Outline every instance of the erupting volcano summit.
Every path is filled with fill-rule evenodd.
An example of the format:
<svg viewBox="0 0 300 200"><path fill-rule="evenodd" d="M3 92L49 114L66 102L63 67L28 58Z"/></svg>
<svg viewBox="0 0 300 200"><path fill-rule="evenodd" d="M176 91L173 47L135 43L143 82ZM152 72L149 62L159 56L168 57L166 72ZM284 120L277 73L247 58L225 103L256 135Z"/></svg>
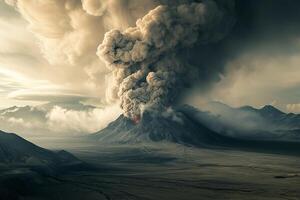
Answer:
<svg viewBox="0 0 300 200"><path fill-rule="evenodd" d="M142 116L146 110L155 110L162 113L168 105L172 105L186 88L199 79L204 68L211 68L211 66L191 64L182 52L194 46L216 42L224 38L231 29L235 21L233 15L234 5L233 1L220 1L206 0L201 2L192 2L184 4L164 5L158 6L136 22L136 27L132 27L122 31L116 30L112 30L105 34L104 42L98 47L97 55L105 62L107 67L113 72L109 84L108 100L112 100L121 101L121 106L123 110L124 116L131 118L134 122L138 122L138 116ZM204 71L215 71L210 69Z"/></svg>

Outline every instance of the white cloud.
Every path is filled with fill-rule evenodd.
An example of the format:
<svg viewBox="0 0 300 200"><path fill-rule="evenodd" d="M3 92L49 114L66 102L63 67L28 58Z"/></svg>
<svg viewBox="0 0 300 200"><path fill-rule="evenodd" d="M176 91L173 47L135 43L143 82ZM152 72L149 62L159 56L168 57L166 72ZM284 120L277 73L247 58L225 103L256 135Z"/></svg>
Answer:
<svg viewBox="0 0 300 200"><path fill-rule="evenodd" d="M287 111L293 113L300 113L300 103L296 104L287 104L286 107Z"/></svg>
<svg viewBox="0 0 300 200"><path fill-rule="evenodd" d="M4 110L0 110L0 128L5 131L18 133L24 136L40 135L41 136L55 136L82 135L92 133L100 130L107 126L112 121L116 119L120 115L121 111L118 105L110 105L103 108L96 107L74 102L70 103L53 103L37 106L13 107Z"/></svg>
<svg viewBox="0 0 300 200"><path fill-rule="evenodd" d="M61 84L60 85L51 83L47 80L37 80L31 79L15 71L0 67L0 102L2 105L6 102L14 102L18 101L23 102L23 104L39 104L42 102L57 102L82 100L94 97L90 95L88 90L86 91L76 90L69 86Z"/></svg>
<svg viewBox="0 0 300 200"><path fill-rule="evenodd" d="M11 125L16 126L21 126L25 128L34 128L34 125L33 124L29 122L25 122L24 119L20 118L17 118L11 117L7 119L8 123L11 123Z"/></svg>
<svg viewBox="0 0 300 200"><path fill-rule="evenodd" d="M71 110L66 109L56 106L46 115L47 120L47 124L49 127L49 129L55 132L63 132L61 131L71 132L73 131L81 133L92 133L102 129L110 122L117 118L120 113L120 108L117 106L109 106L102 109L98 108L83 111Z"/></svg>

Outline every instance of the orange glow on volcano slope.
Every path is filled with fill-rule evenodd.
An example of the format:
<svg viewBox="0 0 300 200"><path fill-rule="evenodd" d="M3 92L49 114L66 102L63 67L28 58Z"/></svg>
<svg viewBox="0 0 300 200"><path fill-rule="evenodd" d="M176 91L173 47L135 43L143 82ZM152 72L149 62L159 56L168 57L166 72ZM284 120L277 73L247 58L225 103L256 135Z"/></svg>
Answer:
<svg viewBox="0 0 300 200"><path fill-rule="evenodd" d="M133 117L132 120L134 124L138 124L141 120L141 117L138 115L137 115Z"/></svg>

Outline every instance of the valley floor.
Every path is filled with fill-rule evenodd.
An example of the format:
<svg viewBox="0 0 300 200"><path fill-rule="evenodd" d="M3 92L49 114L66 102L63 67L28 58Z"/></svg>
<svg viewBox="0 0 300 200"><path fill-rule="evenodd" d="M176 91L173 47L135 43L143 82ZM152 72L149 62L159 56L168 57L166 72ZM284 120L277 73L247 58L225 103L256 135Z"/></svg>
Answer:
<svg viewBox="0 0 300 200"><path fill-rule="evenodd" d="M43 141L35 141L40 145L53 149L66 149L84 161L92 165L93 169L76 171L55 177L49 177L42 183L37 184L33 193L24 195L22 199L29 200L43 199L50 200L68 199L79 200L196 200L269 200L289 199L294 200L300 199L300 157L285 155L218 149L200 149L169 144L138 146L111 146L86 144L74 141L69 146L63 142L55 142L49 146L43 145Z"/></svg>

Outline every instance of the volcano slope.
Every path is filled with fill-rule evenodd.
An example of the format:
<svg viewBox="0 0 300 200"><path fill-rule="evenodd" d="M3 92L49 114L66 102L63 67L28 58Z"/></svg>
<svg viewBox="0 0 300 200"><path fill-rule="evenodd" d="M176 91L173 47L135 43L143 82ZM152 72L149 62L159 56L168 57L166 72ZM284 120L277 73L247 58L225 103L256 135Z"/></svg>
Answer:
<svg viewBox="0 0 300 200"><path fill-rule="evenodd" d="M180 107L168 115L148 113L144 113L143 117L139 123L135 123L122 115L102 130L89 136L90 139L95 140L102 143L117 144L155 143L160 142L165 142L181 144L187 146L211 148L231 148L250 151L260 151L276 153L284 153L300 155L300 144L296 142L266 141L260 140L259 136L256 140L251 140L231 137L220 134L208 128L207 126L200 122L194 117L196 113L190 113L196 111L186 106Z"/></svg>
<svg viewBox="0 0 300 200"><path fill-rule="evenodd" d="M92 138L97 140L101 142L118 143L122 143L126 144L130 143L153 142L158 142L162 141L171 142L182 144L200 146L215 145L219 145L225 141L225 137L219 135L205 127L198 124L193 121L186 116L180 113L180 117L178 116L172 118L159 115L151 115L150 113L146 113L143 117L139 123L135 123L131 120L127 118L122 115L115 121L110 124L104 129L90 136Z"/></svg>

